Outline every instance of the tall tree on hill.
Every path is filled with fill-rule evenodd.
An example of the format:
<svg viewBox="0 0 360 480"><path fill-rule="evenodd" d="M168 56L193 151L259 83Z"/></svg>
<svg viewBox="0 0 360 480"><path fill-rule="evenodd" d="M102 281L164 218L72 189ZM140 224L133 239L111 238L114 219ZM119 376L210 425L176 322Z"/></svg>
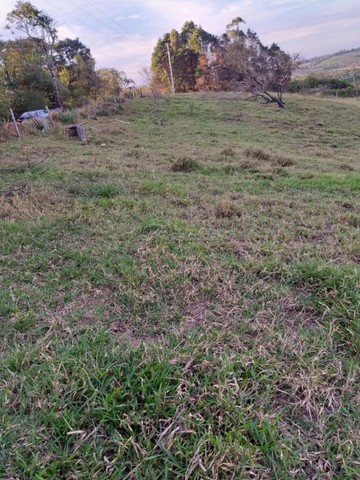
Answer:
<svg viewBox="0 0 360 480"><path fill-rule="evenodd" d="M285 108L283 97L283 92L288 86L292 71L297 63L296 58L289 55L274 43L269 47L263 45L256 33L249 29L245 32L242 27L245 22L241 17L236 17L227 25L225 33L219 37L209 34L192 22L186 22L181 32L173 30L157 42L152 57L152 64L153 78L157 84L164 88L168 88L170 81L170 76L167 52L167 44L170 49L173 69L177 92L208 89L223 90L239 90L248 92L268 102L275 102L281 108Z"/></svg>
<svg viewBox="0 0 360 480"><path fill-rule="evenodd" d="M16 112L43 108L48 103L53 94L52 81L48 71L44 69L42 60L40 56L33 47L31 40L27 39L17 39L4 42L0 42L0 83L2 87L3 97L2 104L12 108Z"/></svg>
<svg viewBox="0 0 360 480"><path fill-rule="evenodd" d="M16 4L14 9L7 15L8 29L14 29L26 34L26 35L33 43L36 50L41 56L46 67L51 77L53 83L55 104L58 107L62 107L61 93L58 79L56 75L56 68L54 60L55 52L55 47L57 40L57 33L56 24L54 20L44 12L40 10L29 2L19 0Z"/></svg>
<svg viewBox="0 0 360 480"><path fill-rule="evenodd" d="M85 98L94 94L98 84L98 79L95 70L95 61L91 54L90 49L83 44L78 38L74 39L67 38L58 42L55 46L54 51L54 64L61 82L68 90L70 98L66 101L72 105L80 105Z"/></svg>
<svg viewBox="0 0 360 480"><path fill-rule="evenodd" d="M168 89L170 82L170 72L167 48L169 47L175 83L175 89L179 92L193 91L198 89L197 82L201 76L206 63L206 47L217 39L193 22L186 22L183 27L180 33L174 29L169 33L167 33L157 42L152 55L152 69L155 83L164 89Z"/></svg>
<svg viewBox="0 0 360 480"><path fill-rule="evenodd" d="M238 18L227 26L227 42L224 49L223 56L223 61L232 76L229 79L229 85L232 90L243 90L263 99L267 102L275 102L281 108L285 108L285 104L283 100L283 91L289 84L295 60L288 54L281 50L279 46L273 43L270 47L263 45L256 33L249 29L245 32L239 28L243 20Z"/></svg>
<svg viewBox="0 0 360 480"><path fill-rule="evenodd" d="M129 79L123 71L119 71L114 68L103 68L96 71L98 82L97 93L103 101L106 101L107 99L119 97L123 89L133 87L135 83L130 79Z"/></svg>

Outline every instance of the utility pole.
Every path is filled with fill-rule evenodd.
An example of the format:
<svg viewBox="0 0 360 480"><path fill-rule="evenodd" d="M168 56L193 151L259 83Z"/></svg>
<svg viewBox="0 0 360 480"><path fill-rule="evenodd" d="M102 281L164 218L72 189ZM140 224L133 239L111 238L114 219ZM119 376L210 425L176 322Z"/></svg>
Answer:
<svg viewBox="0 0 360 480"><path fill-rule="evenodd" d="M175 94L175 87L173 73L172 67L171 60L170 50L169 43L166 43L168 56L169 68L170 72L171 84L171 88L172 94Z"/></svg>

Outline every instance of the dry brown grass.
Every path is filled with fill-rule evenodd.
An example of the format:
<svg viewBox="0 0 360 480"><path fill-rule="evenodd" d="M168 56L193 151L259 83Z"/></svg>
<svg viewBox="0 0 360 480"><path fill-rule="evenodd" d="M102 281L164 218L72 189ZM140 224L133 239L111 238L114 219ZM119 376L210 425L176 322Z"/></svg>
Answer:
<svg viewBox="0 0 360 480"><path fill-rule="evenodd" d="M237 204L228 202L222 202L215 206L215 216L218 218L238 218L242 216L243 212L241 208Z"/></svg>
<svg viewBox="0 0 360 480"><path fill-rule="evenodd" d="M171 170L174 172L190 172L198 170L200 167L199 163L195 160L191 158L181 158L183 159L179 159L172 165Z"/></svg>

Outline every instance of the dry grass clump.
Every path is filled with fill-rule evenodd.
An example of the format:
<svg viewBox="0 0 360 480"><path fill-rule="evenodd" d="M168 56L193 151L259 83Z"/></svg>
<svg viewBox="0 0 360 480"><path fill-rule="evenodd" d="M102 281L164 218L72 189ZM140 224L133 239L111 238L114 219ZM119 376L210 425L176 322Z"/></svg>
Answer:
<svg viewBox="0 0 360 480"><path fill-rule="evenodd" d="M199 169L200 167L199 163L195 160L190 158L181 158L183 159L179 159L172 165L171 170L174 172L191 172Z"/></svg>
<svg viewBox="0 0 360 480"><path fill-rule="evenodd" d="M4 142L15 136L16 136L15 128L12 123L2 122L0 124L0 142Z"/></svg>
<svg viewBox="0 0 360 480"><path fill-rule="evenodd" d="M21 134L25 136L38 136L42 135L45 130L43 129L49 129L49 122L44 118L40 119L37 119L38 124L31 120L27 120L21 123L19 127ZM44 128L40 127L44 125Z"/></svg>
<svg viewBox="0 0 360 480"><path fill-rule="evenodd" d="M16 189L0 196L0 218L9 221L15 221L27 219L38 219L43 216L50 215L62 212L66 199L63 195L55 195L53 191L49 190L39 191L32 191L30 185L24 184L21 189Z"/></svg>
<svg viewBox="0 0 360 480"><path fill-rule="evenodd" d="M238 218L242 216L243 212L241 208L237 205L233 203L227 202L222 202L215 206L215 216L218 218Z"/></svg>
<svg viewBox="0 0 360 480"><path fill-rule="evenodd" d="M230 147L225 147L227 148L222 149L220 153L223 156L234 156L235 154L235 153L234 149Z"/></svg>
<svg viewBox="0 0 360 480"><path fill-rule="evenodd" d="M314 152L314 156L320 158L328 158L329 156L329 152L327 150L321 149L316 149Z"/></svg>
<svg viewBox="0 0 360 480"><path fill-rule="evenodd" d="M294 165L294 160L289 157L279 154L274 154L267 152L260 148L249 148L244 151L246 157L257 161L261 161L270 162L272 165L277 166L286 167Z"/></svg>
<svg viewBox="0 0 360 480"><path fill-rule="evenodd" d="M247 169L253 169L257 167L257 165L256 161L255 161L250 158L247 158L243 160L239 163L239 168L242 169L246 170Z"/></svg>
<svg viewBox="0 0 360 480"><path fill-rule="evenodd" d="M280 155L276 155L272 160L272 164L276 166L286 167L291 166L292 166L296 163L290 158L285 156Z"/></svg>
<svg viewBox="0 0 360 480"><path fill-rule="evenodd" d="M268 161L272 160L272 155L269 153L260 148L249 148L245 150L245 156L251 158L259 160Z"/></svg>
<svg viewBox="0 0 360 480"><path fill-rule="evenodd" d="M346 171L355 171L355 168L352 166L348 164L346 164L344 163L339 166L340 169Z"/></svg>

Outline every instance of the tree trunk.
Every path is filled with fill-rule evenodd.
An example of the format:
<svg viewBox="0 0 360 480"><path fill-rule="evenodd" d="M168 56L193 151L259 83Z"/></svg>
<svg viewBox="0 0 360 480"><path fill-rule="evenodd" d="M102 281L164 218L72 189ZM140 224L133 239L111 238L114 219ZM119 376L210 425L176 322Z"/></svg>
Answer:
<svg viewBox="0 0 360 480"><path fill-rule="evenodd" d="M61 109L61 111L63 107L62 102L59 85L58 79L57 79L56 75L51 72L52 81L54 89L55 105L55 107Z"/></svg>
<svg viewBox="0 0 360 480"><path fill-rule="evenodd" d="M286 108L286 106L282 99L278 98L280 97L275 97L275 96L265 91L264 92L264 97L262 98L268 98L270 102L273 102L278 104L279 108Z"/></svg>

